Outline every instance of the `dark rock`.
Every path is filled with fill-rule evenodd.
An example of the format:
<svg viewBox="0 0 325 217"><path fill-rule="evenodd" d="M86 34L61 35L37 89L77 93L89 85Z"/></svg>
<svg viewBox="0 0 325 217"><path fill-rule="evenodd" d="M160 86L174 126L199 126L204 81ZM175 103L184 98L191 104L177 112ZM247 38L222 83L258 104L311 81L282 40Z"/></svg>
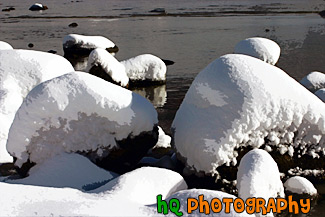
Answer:
<svg viewBox="0 0 325 217"><path fill-rule="evenodd" d="M10 9L8 8L4 9L1 10L4 12L10 12Z"/></svg>
<svg viewBox="0 0 325 217"><path fill-rule="evenodd" d="M68 42L63 47L64 52L64 56L77 58L84 57L88 57L92 50L96 49L95 48L89 49L90 48L85 48L79 47L81 46L76 44L72 45L69 45ZM106 48L106 50L110 53L116 53L120 50L119 49L115 44L115 46L110 48Z"/></svg>
<svg viewBox="0 0 325 217"><path fill-rule="evenodd" d="M9 7L9 10L15 10L15 8L13 7Z"/></svg>
<svg viewBox="0 0 325 217"><path fill-rule="evenodd" d="M147 79L143 80L131 80L130 78L129 83L129 88L142 87L156 86L166 84L166 80L163 80L155 81Z"/></svg>
<svg viewBox="0 0 325 217"><path fill-rule="evenodd" d="M28 46L29 48L33 48L34 46L34 44L33 43L29 43Z"/></svg>
<svg viewBox="0 0 325 217"><path fill-rule="evenodd" d="M69 24L68 26L73 28L78 26L78 24L74 22L74 23Z"/></svg>
<svg viewBox="0 0 325 217"><path fill-rule="evenodd" d="M319 15L323 18L325 18L325 10L321 11L320 10Z"/></svg>
<svg viewBox="0 0 325 217"><path fill-rule="evenodd" d="M269 32L271 30L269 29L265 29L265 32Z"/></svg>
<svg viewBox="0 0 325 217"><path fill-rule="evenodd" d="M48 10L47 9L49 8L47 6L39 4L36 4L32 5L29 9L29 10L34 11Z"/></svg>
<svg viewBox="0 0 325 217"><path fill-rule="evenodd" d="M174 61L162 59L162 61L167 65L165 66L172 65L175 63Z"/></svg>
<svg viewBox="0 0 325 217"><path fill-rule="evenodd" d="M17 171L18 167L17 167L12 163L2 163L4 164L0 164L0 176L9 176L17 174Z"/></svg>
<svg viewBox="0 0 325 217"><path fill-rule="evenodd" d="M166 13L166 12L164 8L156 8L150 11L148 12L159 13Z"/></svg>
<svg viewBox="0 0 325 217"><path fill-rule="evenodd" d="M54 50L49 50L48 53L56 54L58 52Z"/></svg>

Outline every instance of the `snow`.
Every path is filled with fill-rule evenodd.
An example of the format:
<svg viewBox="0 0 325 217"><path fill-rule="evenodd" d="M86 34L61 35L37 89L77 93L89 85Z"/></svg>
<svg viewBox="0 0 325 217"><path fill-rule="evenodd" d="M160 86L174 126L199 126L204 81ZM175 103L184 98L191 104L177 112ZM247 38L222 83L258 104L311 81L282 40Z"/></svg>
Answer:
<svg viewBox="0 0 325 217"><path fill-rule="evenodd" d="M221 200L221 202L223 198L229 198L236 199L236 197L230 194L219 191L210 190L202 189L190 189L188 190L184 190L177 192L168 198L164 200L168 202L170 199L175 198L179 200L180 202L180 210L183 214L183 217L200 217L204 216L225 217L242 217L255 216L253 215L249 215L245 212L241 213L236 213L232 205L230 207L230 213L225 213L224 210L224 205L222 210L218 213L214 213L213 211L210 211L210 214L206 215L205 213L199 213L199 209L195 210L191 214L187 213L187 204L188 206L187 199L189 198L193 198L198 199L198 195L203 195L205 200L210 202L212 199L217 198ZM157 205L155 204L148 207L148 216L157 216L157 214L154 215L154 212L157 212ZM176 215L174 213L170 212L166 216L171 217L175 217ZM162 213L161 216L164 216Z"/></svg>
<svg viewBox="0 0 325 217"><path fill-rule="evenodd" d="M170 148L171 146L171 137L165 134L165 133L161 127L159 126L158 125L159 135L158 140L156 144L153 148L153 149L158 148Z"/></svg>
<svg viewBox="0 0 325 217"><path fill-rule="evenodd" d="M243 156L240 162L237 175L237 185L238 193L239 197L245 200L251 197L260 197L265 199L274 198L279 196L284 197L284 192L283 185L280 178L280 174L276 163L268 152L264 150L260 149L253 149Z"/></svg>
<svg viewBox="0 0 325 217"><path fill-rule="evenodd" d="M43 187L31 185L11 184L0 182L0 190L1 194L0 201L1 207L0 212L0 216L158 216L155 208L146 207L144 203L156 201L157 194L163 194L164 198L174 193L179 190L186 189L187 187L183 179L178 173L165 169L144 167L125 174L116 180L106 184L106 188L102 188L103 192L97 189L97 193L83 192L75 189L67 188Z"/></svg>
<svg viewBox="0 0 325 217"><path fill-rule="evenodd" d="M12 50L13 48L9 43L2 41L0 41L0 50Z"/></svg>
<svg viewBox="0 0 325 217"><path fill-rule="evenodd" d="M70 153L72 154L63 153L47 160L46 161L31 168L29 172L28 177L21 179L12 180L8 180L5 182L16 184L32 185L52 187L68 187L77 189L85 191L94 189L106 183L114 178L118 176L118 175L112 172L105 171L105 170L98 167L85 157L78 154Z"/></svg>
<svg viewBox="0 0 325 217"><path fill-rule="evenodd" d="M316 195L317 193L317 191L311 182L307 179L303 177L297 176L296 176L288 179L284 184L286 191L289 191L293 193L299 194L303 194Z"/></svg>
<svg viewBox="0 0 325 217"><path fill-rule="evenodd" d="M87 152L92 151L97 153L96 159L102 157L105 152L118 147L116 142L126 138L131 135L136 136L143 132L151 132L157 123L157 113L151 103L141 96L123 88L84 72L72 72L42 83L30 91L28 95L17 112L9 133L7 147L8 151L17 158L16 165L20 166L29 159L33 162L40 163L53 156L63 152Z"/></svg>
<svg viewBox="0 0 325 217"><path fill-rule="evenodd" d="M325 102L325 88L324 88L317 90L315 93L315 95L319 98L324 102Z"/></svg>
<svg viewBox="0 0 325 217"><path fill-rule="evenodd" d="M210 64L198 74L188 91L176 115L172 125L175 147L182 160L186 162L188 168L197 173L201 171L206 174L217 175L217 168L221 165L236 165L236 158L238 154L234 149L244 146L261 147L264 143L264 138L269 138L271 147L283 144L289 144L295 148L299 146L308 154L313 154L306 149L313 144L314 151L320 152L324 151L325 141L325 104L314 95L280 69L255 58L249 56L237 54L231 54L220 57Z"/></svg>
<svg viewBox="0 0 325 217"><path fill-rule="evenodd" d="M170 170L166 169L151 167L143 167L122 175L111 181L105 185L98 188L89 193L98 193L105 192L105 194L109 194L113 197L117 199L126 200L136 202L144 205L148 205L156 203L156 199L157 195L161 194L164 199L168 197L172 194L178 191L182 190L187 189L187 185L182 176L177 173Z"/></svg>
<svg viewBox="0 0 325 217"><path fill-rule="evenodd" d="M325 74L321 72L313 71L315 72L312 72L303 78L300 82L302 85L312 92L314 92L322 88L325 88Z"/></svg>
<svg viewBox="0 0 325 217"><path fill-rule="evenodd" d="M237 43L235 47L235 51L234 52L238 54L243 54L258 58L270 64L275 65L277 62L280 56L280 52L281 50L278 44L270 39L257 37L252 37L254 38L248 38Z"/></svg>
<svg viewBox="0 0 325 217"><path fill-rule="evenodd" d="M150 81L166 81L166 74L167 68L165 64L160 58L155 56L151 54L143 54L120 62L126 67L126 72L130 80L139 81L149 80Z"/></svg>
<svg viewBox="0 0 325 217"><path fill-rule="evenodd" d="M0 130L0 162L12 162L12 157L6 152L6 142L9 130L16 112L20 106L24 98L32 88L42 82L64 74L70 72L74 71L72 65L64 58L60 56L44 52L27 50L1 50L0 53L0 117L1 121Z"/></svg>
<svg viewBox="0 0 325 217"><path fill-rule="evenodd" d="M106 50L101 48L97 48L90 53L86 70L88 72L90 71L92 67L97 66L101 67L112 79L115 82L121 86L125 87L129 84L129 79L125 71L125 68L123 64L122 64Z"/></svg>
<svg viewBox="0 0 325 217"><path fill-rule="evenodd" d="M81 48L88 49L103 48L101 49L111 48L115 47L115 44L110 40L102 36L89 36L74 34L70 34L66 36L65 36L63 40L63 47L66 49L72 48L73 46L77 46Z"/></svg>

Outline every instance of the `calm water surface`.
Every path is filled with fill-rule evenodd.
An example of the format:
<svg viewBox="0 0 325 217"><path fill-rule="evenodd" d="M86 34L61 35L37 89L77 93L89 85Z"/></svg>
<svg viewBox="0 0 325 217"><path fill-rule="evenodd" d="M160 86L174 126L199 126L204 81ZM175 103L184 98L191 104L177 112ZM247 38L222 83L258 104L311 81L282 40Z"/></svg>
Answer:
<svg viewBox="0 0 325 217"><path fill-rule="evenodd" d="M325 71L325 20L316 13L325 9L325 1L316 0L294 0L290 1L262 0L230 0L224 1L166 0L162 1L146 0L85 0L75 1L60 0L56 1L46 0L41 1L50 8L42 12L32 12L27 9L34 1L2 0L0 4L0 10L12 6L16 9L9 12L0 12L0 40L6 41L16 48L28 49L28 43L34 43L33 49L42 51L55 50L59 55L63 55L62 40L65 35L72 33L88 35L102 35L114 41L120 49L116 56L117 59L122 60L144 53L150 53L165 59L173 60L176 64L168 66L167 85L151 88L141 88L135 91L149 99L156 106L159 116L160 124L166 132L170 134L170 126L176 112L189 86L197 74L212 61L222 55L232 53L235 45L239 41L248 37L259 36L269 38L277 42L282 49L280 59L277 65L298 81L313 70ZM308 216L325 216L325 201L321 199ZM152 13L148 11L157 8L165 8L166 14ZM75 68L82 70L87 62L80 62ZM67 27L72 22L78 23L78 27L74 28Z"/></svg>

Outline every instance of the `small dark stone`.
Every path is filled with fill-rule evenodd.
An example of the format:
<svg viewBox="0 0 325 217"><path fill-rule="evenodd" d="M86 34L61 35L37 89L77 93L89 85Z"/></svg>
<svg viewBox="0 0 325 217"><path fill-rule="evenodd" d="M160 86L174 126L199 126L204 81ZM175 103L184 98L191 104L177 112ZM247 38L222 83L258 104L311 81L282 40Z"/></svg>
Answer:
<svg viewBox="0 0 325 217"><path fill-rule="evenodd" d="M265 32L269 32L271 30L269 29L265 29Z"/></svg>
<svg viewBox="0 0 325 217"><path fill-rule="evenodd" d="M9 7L9 10L15 10L15 8L13 7Z"/></svg>
<svg viewBox="0 0 325 217"><path fill-rule="evenodd" d="M4 12L10 12L10 9L8 8L4 9L1 10Z"/></svg>
<svg viewBox="0 0 325 217"><path fill-rule="evenodd" d="M68 26L73 28L78 26L78 24L74 22L74 23L69 24Z"/></svg>
<svg viewBox="0 0 325 217"><path fill-rule="evenodd" d="M48 53L56 54L58 52L54 50L49 50Z"/></svg>
<svg viewBox="0 0 325 217"><path fill-rule="evenodd" d="M163 62L168 66L169 65L173 65L175 62L174 61L162 59Z"/></svg>
<svg viewBox="0 0 325 217"><path fill-rule="evenodd" d="M46 10L49 8L47 6L43 5L37 5L36 4L32 5L29 9L29 10L34 11Z"/></svg>
<svg viewBox="0 0 325 217"><path fill-rule="evenodd" d="M166 13L165 9L163 8L156 8L150 11L148 12L161 13Z"/></svg>
<svg viewBox="0 0 325 217"><path fill-rule="evenodd" d="M320 10L319 15L323 18L325 18L325 10L321 11Z"/></svg>
<svg viewBox="0 0 325 217"><path fill-rule="evenodd" d="M28 46L30 48L34 47L34 44L33 43L29 43Z"/></svg>

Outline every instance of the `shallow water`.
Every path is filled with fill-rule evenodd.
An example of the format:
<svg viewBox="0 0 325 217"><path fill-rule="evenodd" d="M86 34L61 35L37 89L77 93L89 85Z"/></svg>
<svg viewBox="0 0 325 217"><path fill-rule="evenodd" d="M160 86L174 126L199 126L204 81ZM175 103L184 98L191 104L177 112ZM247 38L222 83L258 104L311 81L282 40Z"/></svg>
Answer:
<svg viewBox="0 0 325 217"><path fill-rule="evenodd" d="M165 59L173 60L176 64L168 66L167 85L162 87L141 88L135 91L150 99L157 109L161 126L168 134L175 114L188 88L195 77L207 64L222 55L232 53L236 43L244 38L258 36L269 38L277 42L282 50L278 65L297 81L313 70L325 71L325 53L322 49L325 45L325 20L316 13L325 9L325 1L309 0L307 5L305 0L281 1L272 0L268 1L254 0L250 1L236 0L213 1L180 0L176 1L168 0L161 1L139 0L113 0L109 1L101 0L94 1L90 0L71 1L63 0L55 1L45 0L41 2L50 8L42 12L33 12L28 10L31 2L16 0L1 0L0 5L0 10L12 5L16 9L9 12L0 12L0 40L6 41L16 48L28 49L28 43L34 43L32 49L46 51L55 50L59 55L63 55L62 40L65 35L72 33L88 35L101 35L109 38L116 43L120 50L115 57L121 60L145 53L151 53ZM325 210L323 199L308 216L322 216ZM148 11L157 8L165 8L166 14L152 13ZM80 62L77 68L81 70L86 67L85 63ZM72 22L78 23L78 27L74 28L67 27Z"/></svg>

